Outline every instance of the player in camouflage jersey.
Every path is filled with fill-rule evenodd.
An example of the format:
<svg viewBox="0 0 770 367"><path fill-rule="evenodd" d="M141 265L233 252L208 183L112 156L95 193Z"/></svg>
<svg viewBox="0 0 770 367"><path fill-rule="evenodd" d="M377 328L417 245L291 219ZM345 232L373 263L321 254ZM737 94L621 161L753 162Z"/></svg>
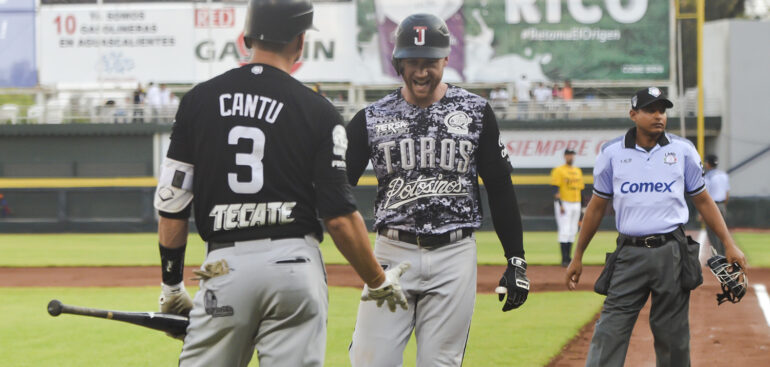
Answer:
<svg viewBox="0 0 770 367"><path fill-rule="evenodd" d="M398 26L393 60L394 66L404 80L404 87L386 96L358 113L347 127L349 146L347 157L349 181L355 185L370 159L379 182L375 209L377 237L374 254L383 266L394 266L402 262L410 262L413 268L402 277L402 285L410 308L389 314L380 311L371 303L361 302L350 351L352 366L401 366L404 347L414 329L417 340L417 366L459 366L462 362L475 301L476 283L476 248L473 233L482 223L478 176L483 178L489 197L494 226L503 245L508 266L500 282L503 292L509 294L502 311L520 307L526 299L529 287L523 250L521 218L510 177L511 167L505 150L500 143L498 126L490 105L484 99L461 88L441 82L450 50L448 29L443 20L432 15L418 14L408 17Z"/></svg>

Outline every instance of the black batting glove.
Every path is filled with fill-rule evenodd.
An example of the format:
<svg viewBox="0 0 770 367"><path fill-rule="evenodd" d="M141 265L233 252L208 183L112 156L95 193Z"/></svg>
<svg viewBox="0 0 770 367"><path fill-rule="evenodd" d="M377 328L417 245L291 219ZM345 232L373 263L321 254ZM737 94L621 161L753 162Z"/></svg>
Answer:
<svg viewBox="0 0 770 367"><path fill-rule="evenodd" d="M527 262L522 258L516 257L512 257L508 262L507 267L499 283L499 287L496 291L499 295L499 301L503 301L507 293L507 299L503 306L502 311L506 312L519 307L526 301L528 295L530 283L526 275Z"/></svg>

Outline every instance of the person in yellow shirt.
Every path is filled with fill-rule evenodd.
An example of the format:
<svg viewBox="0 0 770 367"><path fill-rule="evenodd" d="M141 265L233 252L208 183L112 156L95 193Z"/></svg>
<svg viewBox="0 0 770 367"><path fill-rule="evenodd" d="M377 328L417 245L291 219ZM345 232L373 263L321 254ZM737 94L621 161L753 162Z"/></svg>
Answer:
<svg viewBox="0 0 770 367"><path fill-rule="evenodd" d="M554 200L554 206L555 214L558 230L558 240L560 244L562 259L562 267L568 266L571 260L570 256L572 243L578 230L578 223L581 212L581 202L582 197L581 192L584 187L584 183L581 169L577 167L573 166L575 154L574 150L567 148L564 153L565 164L554 168L551 172L551 185L555 187Z"/></svg>

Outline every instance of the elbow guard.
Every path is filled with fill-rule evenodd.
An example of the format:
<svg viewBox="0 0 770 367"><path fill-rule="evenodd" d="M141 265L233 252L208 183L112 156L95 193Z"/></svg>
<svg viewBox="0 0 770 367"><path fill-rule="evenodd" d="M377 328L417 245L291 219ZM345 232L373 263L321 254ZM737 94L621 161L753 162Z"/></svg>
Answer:
<svg viewBox="0 0 770 367"><path fill-rule="evenodd" d="M187 207L193 198L192 185L193 187L193 173L194 169L193 165L187 163L167 158L163 162L154 200L154 207L160 211L172 213L178 213Z"/></svg>

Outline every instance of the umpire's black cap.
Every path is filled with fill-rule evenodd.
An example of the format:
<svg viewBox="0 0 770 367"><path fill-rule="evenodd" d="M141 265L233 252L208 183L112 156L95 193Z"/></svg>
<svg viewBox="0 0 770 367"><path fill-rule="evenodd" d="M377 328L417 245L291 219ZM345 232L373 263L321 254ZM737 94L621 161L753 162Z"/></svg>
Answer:
<svg viewBox="0 0 770 367"><path fill-rule="evenodd" d="M664 101L666 108L673 108L673 103L667 99L665 95L659 88L655 87L650 87L643 89L637 91L631 100L631 106L634 110L642 108L656 101Z"/></svg>
<svg viewBox="0 0 770 367"><path fill-rule="evenodd" d="M576 151L570 148L567 148L566 150L565 148L564 155L575 154L576 154Z"/></svg>

